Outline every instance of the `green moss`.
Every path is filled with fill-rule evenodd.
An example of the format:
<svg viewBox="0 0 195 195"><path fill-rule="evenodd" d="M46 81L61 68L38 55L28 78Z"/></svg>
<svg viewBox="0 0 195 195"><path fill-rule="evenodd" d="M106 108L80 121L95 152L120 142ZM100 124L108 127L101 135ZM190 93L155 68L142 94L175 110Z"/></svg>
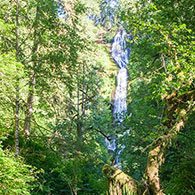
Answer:
<svg viewBox="0 0 195 195"><path fill-rule="evenodd" d="M110 195L120 194L129 195L134 195L138 194L137 191L138 191L137 187L137 183L134 179L127 175L122 171L121 170L116 168L109 165L104 165L103 170L104 174L106 175L109 180L109 189Z"/></svg>

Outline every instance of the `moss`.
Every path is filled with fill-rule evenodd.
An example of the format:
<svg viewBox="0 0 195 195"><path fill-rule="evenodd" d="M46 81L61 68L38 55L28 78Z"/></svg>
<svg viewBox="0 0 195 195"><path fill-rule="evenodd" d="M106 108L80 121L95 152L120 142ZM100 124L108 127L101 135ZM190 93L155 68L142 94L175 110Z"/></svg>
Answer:
<svg viewBox="0 0 195 195"><path fill-rule="evenodd" d="M136 181L132 178L124 173L124 172L117 168L113 167L109 165L104 165L103 170L104 174L105 174L109 181L109 191L110 195L134 195L138 194L138 190L137 187L138 185Z"/></svg>

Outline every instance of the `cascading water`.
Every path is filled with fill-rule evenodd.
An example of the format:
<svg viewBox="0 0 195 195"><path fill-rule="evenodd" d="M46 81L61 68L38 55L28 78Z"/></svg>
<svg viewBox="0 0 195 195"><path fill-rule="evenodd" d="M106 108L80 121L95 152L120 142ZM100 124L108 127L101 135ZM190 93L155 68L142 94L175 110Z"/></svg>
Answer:
<svg viewBox="0 0 195 195"><path fill-rule="evenodd" d="M115 16L119 7L119 0L105 0L101 2L100 6L100 10L101 10L99 18L97 15L90 15L90 19L92 19L94 21L95 25L102 24L100 25L105 26L107 22L108 24L109 22L109 28L110 28L114 25L115 21Z"/></svg>
<svg viewBox="0 0 195 195"><path fill-rule="evenodd" d="M113 115L115 124L120 126L124 119L127 111L127 105L126 101L127 93L127 89L128 73L126 68L129 61L130 54L130 50L127 46L126 39L129 38L129 37L126 32L121 26L120 28L117 32L113 40L111 51L111 55L114 61L119 68L119 70L117 76L117 84L114 98L114 102ZM99 17L93 15L89 17L95 22L95 25L100 24L104 26L107 20L109 23L110 28L114 25L115 21L115 16L119 7L119 0L106 0L101 3L100 8L101 12ZM109 152L110 153L112 154L113 158L113 164L118 167L120 168L120 156L125 147L124 145L120 145L119 142L119 137L120 136L112 134L114 135L109 135L105 140L106 145ZM122 137L127 134L126 133L125 131L122 135Z"/></svg>
<svg viewBox="0 0 195 195"><path fill-rule="evenodd" d="M114 105L113 114L115 121L121 124L125 116L127 109L126 99L127 93L127 82L128 76L126 67L129 61L130 51L129 47L128 49L127 46L126 41L127 35L124 29L120 29L117 33L114 39L112 46L111 53L112 57L117 65L118 65L120 69L117 76L117 85L115 93L114 101Z"/></svg>
<svg viewBox="0 0 195 195"><path fill-rule="evenodd" d="M125 117L127 110L127 105L126 101L127 93L127 89L128 73L126 67L129 61L130 51L130 50L127 46L126 41L127 35L124 29L120 29L116 34L113 41L111 52L112 57L120 69L119 70L117 76L117 84L114 99L113 117L116 124L121 125ZM119 145L119 137L115 136L112 136L111 139L106 141L107 145L107 149L110 143L115 144L113 148L114 161L114 165L118 167L119 168L121 168L120 163L120 156L125 147L124 145ZM121 136L123 137L126 133L125 133Z"/></svg>
<svg viewBox="0 0 195 195"><path fill-rule="evenodd" d="M125 116L127 109L126 99L127 93L127 69L123 67L119 70L117 77L117 85L115 93L114 102L113 117L114 115L115 122L120 123L118 124L122 123L123 120Z"/></svg>
<svg viewBox="0 0 195 195"><path fill-rule="evenodd" d="M112 46L111 53L112 57L117 65L120 67L118 68L126 67L129 61L130 50L127 46L126 42L127 34L124 29L120 29L115 36L114 39Z"/></svg>
<svg viewBox="0 0 195 195"><path fill-rule="evenodd" d="M111 49L111 55L115 63L119 68L117 76L117 84L114 98L113 113L114 120L115 124L120 126L124 119L126 115L127 109L126 96L127 98L127 89L128 73L126 68L129 61L130 50L127 46L126 41L129 37L125 30L121 26L114 37ZM108 22L107 29L111 29L115 22L115 16L120 6L119 0L104 0L100 5L100 17L94 15L90 15L89 18L93 20L96 25L100 24L105 27ZM112 135L108 135L105 140L106 145L108 152L112 154L113 160L113 164L119 168L121 168L120 163L120 156L124 149L126 145L119 145L120 138L125 136L128 132L124 132L121 136L114 133ZM61 0L58 0L58 14L59 18L66 19L69 15L64 11Z"/></svg>

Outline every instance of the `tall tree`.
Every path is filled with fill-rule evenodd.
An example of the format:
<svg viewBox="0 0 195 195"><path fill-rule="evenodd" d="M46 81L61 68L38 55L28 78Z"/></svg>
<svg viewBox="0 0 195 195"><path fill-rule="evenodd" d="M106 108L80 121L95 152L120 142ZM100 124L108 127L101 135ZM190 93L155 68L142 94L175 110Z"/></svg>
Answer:
<svg viewBox="0 0 195 195"><path fill-rule="evenodd" d="M20 102L20 98L19 100L20 94L20 89L19 84L20 80L21 79L17 78L16 87L15 86L16 91L15 104L15 153L17 157L19 154L19 118ZM18 62L20 58L19 49L19 0L16 1L16 6L15 23L15 45L16 55L16 59Z"/></svg>
<svg viewBox="0 0 195 195"><path fill-rule="evenodd" d="M149 110L131 110L133 118L128 121L135 121L137 111L143 113L143 117L138 124L131 124L133 130L146 126L145 130L153 136L144 139L148 141L142 145L146 147L144 151L148 150L147 167L146 165L145 177L148 187L149 192L153 194L163 194L160 182L160 168L164 160L166 152L170 145L185 125L188 118L193 111L194 100L193 67L193 43L192 41L193 37L192 33L194 29L191 24L193 19L194 5L190 2L179 1L181 2L169 1L164 2L158 1L151 1L133 2L129 4L130 9L122 16L134 38L133 50L129 71L133 78L131 87L135 94L143 94L143 86L146 85L145 91L151 93L141 101L132 100L132 104L138 108L137 104L150 102L155 105L156 114L150 109L148 117L156 118L159 124L151 128L156 130L150 133L151 129L147 127L148 125L143 123L148 120L144 115ZM148 147L144 144L151 142ZM186 19L185 15L188 15L188 19ZM133 125L139 125L138 128ZM141 132L135 132L141 135ZM160 109L163 112L159 113Z"/></svg>

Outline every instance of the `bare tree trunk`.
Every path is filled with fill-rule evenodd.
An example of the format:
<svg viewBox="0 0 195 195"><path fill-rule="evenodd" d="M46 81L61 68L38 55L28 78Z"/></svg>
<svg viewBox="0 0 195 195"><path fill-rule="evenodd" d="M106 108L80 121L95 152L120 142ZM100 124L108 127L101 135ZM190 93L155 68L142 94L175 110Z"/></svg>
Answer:
<svg viewBox="0 0 195 195"><path fill-rule="evenodd" d="M30 135L31 121L32 116L33 112L33 101L34 95L35 79L35 73L33 72L30 77L29 86L29 92L27 100L27 106L25 115L24 126L24 131L26 136L28 137Z"/></svg>
<svg viewBox="0 0 195 195"><path fill-rule="evenodd" d="M19 96L19 81L17 81L16 92L15 107L15 156L18 156L19 154L19 111L20 107Z"/></svg>
<svg viewBox="0 0 195 195"><path fill-rule="evenodd" d="M80 84L78 79L77 84L77 137L79 149L80 151L82 147L83 131L83 122L85 114L85 108L86 92L85 75L85 66L83 63L82 70L82 80ZM78 70L78 74L79 76L79 72ZM81 90L80 88L81 86Z"/></svg>
<svg viewBox="0 0 195 195"><path fill-rule="evenodd" d="M78 81L77 86L77 140L78 150L79 152L81 148L82 136L82 123L81 119L80 106L80 85L78 80L77 83Z"/></svg>
<svg viewBox="0 0 195 195"><path fill-rule="evenodd" d="M28 94L26 107L24 123L24 132L27 137L29 137L31 129L31 120L33 112L33 104L35 85L35 80L36 78L35 73L35 69L37 65L37 53L39 42L38 21L39 23L39 5L37 5L36 11L36 15L34 23L34 27L33 44L31 56L32 60L32 69L30 73L29 74L29 92Z"/></svg>
<svg viewBox="0 0 195 195"><path fill-rule="evenodd" d="M73 189L73 195L77 195L77 189Z"/></svg>
<svg viewBox="0 0 195 195"><path fill-rule="evenodd" d="M15 103L15 155L18 156L19 154L19 115L20 103L19 96L20 92L19 81L19 75L16 81L16 85L15 90L16 90ZM19 26L19 0L16 0L16 8L15 25L15 34L16 40L15 44L16 54L16 60L19 60L19 34L18 30Z"/></svg>
<svg viewBox="0 0 195 195"><path fill-rule="evenodd" d="M83 73L82 84L82 119L84 117L85 113L85 92L86 94L85 89L86 88L85 81L85 66L84 63L82 69L83 67L83 71L82 75Z"/></svg>

